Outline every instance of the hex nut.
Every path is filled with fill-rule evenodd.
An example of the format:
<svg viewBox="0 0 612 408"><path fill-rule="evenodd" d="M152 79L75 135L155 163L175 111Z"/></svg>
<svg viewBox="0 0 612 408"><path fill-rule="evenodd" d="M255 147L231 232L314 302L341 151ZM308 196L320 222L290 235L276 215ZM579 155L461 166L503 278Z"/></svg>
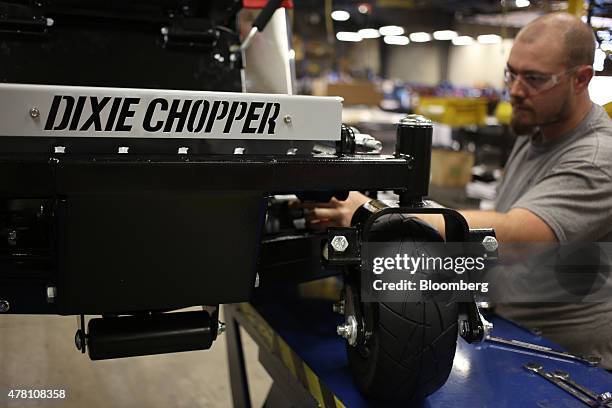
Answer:
<svg viewBox="0 0 612 408"><path fill-rule="evenodd" d="M491 236L487 236L483 238L482 244L487 252L492 252L498 249L498 242L495 237Z"/></svg>
<svg viewBox="0 0 612 408"><path fill-rule="evenodd" d="M348 239L344 236L334 236L331 242L331 245L333 249L337 252L343 252L348 248L349 244Z"/></svg>

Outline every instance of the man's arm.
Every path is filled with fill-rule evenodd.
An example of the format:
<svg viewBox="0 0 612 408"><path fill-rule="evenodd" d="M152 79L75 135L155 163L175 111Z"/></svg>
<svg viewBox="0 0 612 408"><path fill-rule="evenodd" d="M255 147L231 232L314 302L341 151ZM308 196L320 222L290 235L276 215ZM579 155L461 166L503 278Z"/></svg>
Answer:
<svg viewBox="0 0 612 408"><path fill-rule="evenodd" d="M535 242L556 242L557 238L552 230L543 220L533 213L525 209L519 208L515 208L506 213L490 211L459 210L466 220L470 228L493 228L499 242L506 243ZM432 214L417 214L418 217L435 227L444 237L445 233L443 216Z"/></svg>
<svg viewBox="0 0 612 408"><path fill-rule="evenodd" d="M507 213L488 211L458 210L466 219L470 228L494 228L499 241L504 243L523 242L556 242L557 238L552 229L539 217L526 209L515 208ZM346 201L333 200L325 204L304 204L303 206L308 209L307 214L311 227L323 229L332 226L349 226L352 215L357 208L369 200L369 198L357 192L351 192ZM419 218L429 223L444 236L445 232L443 216L434 214L414 214Z"/></svg>

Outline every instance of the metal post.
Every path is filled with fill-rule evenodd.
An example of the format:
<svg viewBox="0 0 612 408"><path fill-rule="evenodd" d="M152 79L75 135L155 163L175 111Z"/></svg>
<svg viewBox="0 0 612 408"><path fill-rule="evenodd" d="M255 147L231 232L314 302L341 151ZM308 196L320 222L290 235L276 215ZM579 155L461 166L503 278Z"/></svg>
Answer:
<svg viewBox="0 0 612 408"><path fill-rule="evenodd" d="M224 314L226 321L226 329L227 348L231 390L234 407L238 407L251 408L251 403L248 385L248 381L239 325L234 316L234 305L224 305Z"/></svg>

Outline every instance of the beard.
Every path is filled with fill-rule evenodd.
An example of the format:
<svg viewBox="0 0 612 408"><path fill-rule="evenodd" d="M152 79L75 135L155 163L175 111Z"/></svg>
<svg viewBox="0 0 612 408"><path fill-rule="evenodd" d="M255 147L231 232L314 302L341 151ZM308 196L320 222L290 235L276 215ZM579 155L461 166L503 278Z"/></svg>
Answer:
<svg viewBox="0 0 612 408"><path fill-rule="evenodd" d="M539 128L556 124L566 119L571 113L571 107L569 89L567 93L564 97L560 98L560 104L552 111L548 105L549 111L546 113L541 113L533 107L524 105L518 100L512 101L513 111L510 125L512 130L517 136L533 134Z"/></svg>
<svg viewBox="0 0 612 408"><path fill-rule="evenodd" d="M532 110L523 109L518 112L514 109L513 110L510 126L515 135L520 136L533 134L538 125L535 112Z"/></svg>

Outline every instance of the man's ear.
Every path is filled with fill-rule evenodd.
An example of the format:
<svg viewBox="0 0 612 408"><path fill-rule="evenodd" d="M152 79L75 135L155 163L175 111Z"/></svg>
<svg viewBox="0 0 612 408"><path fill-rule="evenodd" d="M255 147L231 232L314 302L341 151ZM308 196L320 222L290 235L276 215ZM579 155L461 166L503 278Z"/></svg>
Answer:
<svg viewBox="0 0 612 408"><path fill-rule="evenodd" d="M578 68L574 76L574 83L576 91L580 92L586 90L591 80L594 75L594 71L592 66L585 65Z"/></svg>

